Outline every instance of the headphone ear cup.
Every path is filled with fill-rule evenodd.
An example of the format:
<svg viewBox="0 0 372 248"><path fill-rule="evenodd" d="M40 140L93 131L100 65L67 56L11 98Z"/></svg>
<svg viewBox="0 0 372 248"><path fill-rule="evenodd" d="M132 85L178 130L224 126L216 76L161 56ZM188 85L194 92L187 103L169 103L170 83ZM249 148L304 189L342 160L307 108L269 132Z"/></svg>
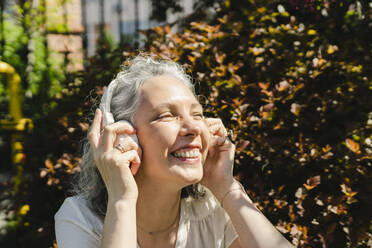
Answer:
<svg viewBox="0 0 372 248"><path fill-rule="evenodd" d="M104 126L114 123L114 119L112 113L108 112L101 108L100 108L102 112L103 116L102 125L102 127L106 127Z"/></svg>

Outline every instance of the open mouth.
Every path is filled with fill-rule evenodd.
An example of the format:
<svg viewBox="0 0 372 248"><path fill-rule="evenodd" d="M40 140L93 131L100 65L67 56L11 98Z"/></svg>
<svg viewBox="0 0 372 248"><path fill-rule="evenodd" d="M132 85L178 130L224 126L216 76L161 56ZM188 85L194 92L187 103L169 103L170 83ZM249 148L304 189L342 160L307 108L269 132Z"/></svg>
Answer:
<svg viewBox="0 0 372 248"><path fill-rule="evenodd" d="M184 149L176 151L171 153L172 156L179 160L184 161L190 161L190 162L194 161L199 160L201 154L199 149L195 148L196 149Z"/></svg>

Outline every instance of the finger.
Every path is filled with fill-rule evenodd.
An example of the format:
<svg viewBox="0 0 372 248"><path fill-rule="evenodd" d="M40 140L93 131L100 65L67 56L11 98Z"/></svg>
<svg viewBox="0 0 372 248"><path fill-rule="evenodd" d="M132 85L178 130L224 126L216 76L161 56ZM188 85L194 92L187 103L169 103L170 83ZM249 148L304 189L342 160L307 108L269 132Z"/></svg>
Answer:
<svg viewBox="0 0 372 248"><path fill-rule="evenodd" d="M225 145L225 144L229 142L229 140L227 136L223 137L217 136L215 142L216 145L219 146Z"/></svg>
<svg viewBox="0 0 372 248"><path fill-rule="evenodd" d="M218 148L219 150L221 146L222 143L223 145L223 138L219 136L212 136L210 140L210 143L208 151L208 156L212 156L211 157L215 156L216 152L218 152Z"/></svg>
<svg viewBox="0 0 372 248"><path fill-rule="evenodd" d="M132 175L135 175L137 172L139 168L141 161L137 152L138 151L132 150L129 151L124 153L122 158L125 162L125 164L128 164L129 161L130 167L130 168Z"/></svg>
<svg viewBox="0 0 372 248"><path fill-rule="evenodd" d="M207 118L207 122L206 120L207 126L219 125L223 127L224 127L224 125L221 119L219 118Z"/></svg>
<svg viewBox="0 0 372 248"><path fill-rule="evenodd" d="M222 136L224 137L219 136L215 136L211 139L210 144L211 148L219 147L224 146L227 148L228 148L232 145L233 145L232 141L227 137L229 136Z"/></svg>
<svg viewBox="0 0 372 248"><path fill-rule="evenodd" d="M134 150L138 150L138 144L133 140L132 135L122 134L118 135L117 134L116 142L115 140L114 147L116 147L120 144L124 151Z"/></svg>
<svg viewBox="0 0 372 248"><path fill-rule="evenodd" d="M109 151L114 145L115 140L117 135L120 134L134 134L136 131L132 125L130 123L126 122L115 122L117 123L110 124L104 127L103 136L103 147L105 151Z"/></svg>
<svg viewBox="0 0 372 248"><path fill-rule="evenodd" d="M118 134L121 133L135 134L136 132L136 130L130 122L125 120L121 120L115 123L118 123L118 129ZM119 124L121 124L123 125L119 125Z"/></svg>
<svg viewBox="0 0 372 248"><path fill-rule="evenodd" d="M92 123L91 126L90 130L88 134L88 138L90 142L92 149L96 150L99 142L100 133L102 118L102 112L97 108L95 112L94 118Z"/></svg>
<svg viewBox="0 0 372 248"><path fill-rule="evenodd" d="M215 124L209 127L208 128L211 134L221 136L227 136L227 132L223 125L219 124Z"/></svg>
<svg viewBox="0 0 372 248"><path fill-rule="evenodd" d="M220 135L227 135L227 132L223 123L221 119L219 118L208 118L207 117L206 122L208 128L212 128L214 132L216 130L216 126L217 127L221 128L220 133Z"/></svg>
<svg viewBox="0 0 372 248"><path fill-rule="evenodd" d="M115 166L120 167L124 165L128 165L129 166L132 162L136 163L140 163L140 159L137 151L135 150L130 150L123 153L116 149L114 149L107 153L111 154L113 163L111 164L115 164Z"/></svg>
<svg viewBox="0 0 372 248"><path fill-rule="evenodd" d="M221 119L217 118L206 118L205 121L208 127L209 126L216 124L221 123L222 123Z"/></svg>
<svg viewBox="0 0 372 248"><path fill-rule="evenodd" d="M130 168L131 172L133 176L136 175L137 171L138 172L140 165L140 163L136 162L132 162Z"/></svg>

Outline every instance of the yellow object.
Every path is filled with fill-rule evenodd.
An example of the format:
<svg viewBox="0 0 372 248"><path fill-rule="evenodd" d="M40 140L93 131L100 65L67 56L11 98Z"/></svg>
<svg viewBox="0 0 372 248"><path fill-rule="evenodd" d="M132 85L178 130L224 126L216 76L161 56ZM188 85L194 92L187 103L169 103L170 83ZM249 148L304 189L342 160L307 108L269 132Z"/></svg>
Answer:
<svg viewBox="0 0 372 248"><path fill-rule="evenodd" d="M19 75L18 75L13 67L6 63L0 61L0 73L5 74L6 74L6 78L8 82L8 86L10 99L9 104L9 113L13 119L14 120L16 121L21 119L22 117L22 112L21 105L22 101L21 96L21 79Z"/></svg>
<svg viewBox="0 0 372 248"><path fill-rule="evenodd" d="M20 208L19 213L22 215L26 215L29 210L30 210L30 206L27 204L24 205Z"/></svg>
<svg viewBox="0 0 372 248"><path fill-rule="evenodd" d="M317 31L313 29L309 29L307 33L309 35L316 35L317 33Z"/></svg>
<svg viewBox="0 0 372 248"><path fill-rule="evenodd" d="M12 66L4 62L0 61L0 73L5 75L8 84L9 104L9 113L10 119L0 120L0 130L11 132L11 136L10 140L11 144L11 149L12 163L15 168L17 172L15 177L14 184L15 192L19 192L18 191L23 178L23 166L25 159L25 155L23 150L24 134L25 131L31 131L33 128L33 124L31 119L23 118L22 109L21 79L19 75ZM27 213L27 209L28 205L25 205L23 211Z"/></svg>
<svg viewBox="0 0 372 248"><path fill-rule="evenodd" d="M22 118L18 121L6 120L0 120L0 128L1 130L14 131L30 131L34 128L32 120L28 118Z"/></svg>

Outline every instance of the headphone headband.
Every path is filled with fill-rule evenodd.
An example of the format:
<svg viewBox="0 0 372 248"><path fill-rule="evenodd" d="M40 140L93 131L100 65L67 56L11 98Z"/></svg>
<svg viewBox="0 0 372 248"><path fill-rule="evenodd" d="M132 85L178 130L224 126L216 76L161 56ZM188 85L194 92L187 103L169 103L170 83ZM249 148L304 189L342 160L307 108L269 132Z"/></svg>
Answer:
<svg viewBox="0 0 372 248"><path fill-rule="evenodd" d="M105 125L111 124L115 122L114 118L110 110L111 99L112 99L113 92L117 85L118 81L119 80L113 79L107 87L101 99L101 102L99 107L103 114L103 120L102 127L107 126Z"/></svg>

